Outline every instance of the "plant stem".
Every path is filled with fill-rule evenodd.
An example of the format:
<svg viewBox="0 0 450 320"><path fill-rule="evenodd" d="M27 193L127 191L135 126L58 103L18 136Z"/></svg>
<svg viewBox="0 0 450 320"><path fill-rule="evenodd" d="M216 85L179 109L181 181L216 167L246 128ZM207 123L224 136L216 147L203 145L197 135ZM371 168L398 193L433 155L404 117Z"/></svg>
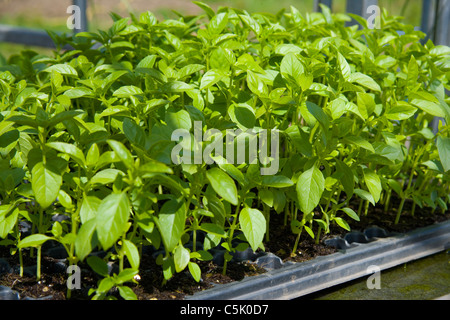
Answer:
<svg viewBox="0 0 450 320"><path fill-rule="evenodd" d="M320 234L321 236L321 231L322 229L320 225L319 227L316 235L315 244L319 244Z"/></svg>
<svg viewBox="0 0 450 320"><path fill-rule="evenodd" d="M237 222L240 210L241 202L240 200L236 209L236 213L233 219L232 225L230 227L230 233L228 239L228 246L230 249L231 250L233 235L234 235L234 231L237 225ZM224 264L222 274L225 275L226 275L227 263L227 259L224 259Z"/></svg>
<svg viewBox="0 0 450 320"><path fill-rule="evenodd" d="M42 247L41 245L37 247L37 266L36 275L37 281L40 281L41 277L41 253Z"/></svg>
<svg viewBox="0 0 450 320"><path fill-rule="evenodd" d="M300 238L303 228L303 224L300 228L300 230L296 238L293 249L291 255L291 256L295 256L296 254L296 253Z"/></svg>

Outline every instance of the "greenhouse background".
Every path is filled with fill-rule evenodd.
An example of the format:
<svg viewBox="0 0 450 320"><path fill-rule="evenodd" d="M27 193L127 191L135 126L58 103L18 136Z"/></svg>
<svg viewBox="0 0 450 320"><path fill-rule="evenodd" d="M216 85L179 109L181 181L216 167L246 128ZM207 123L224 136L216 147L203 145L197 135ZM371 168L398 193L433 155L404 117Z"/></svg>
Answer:
<svg viewBox="0 0 450 320"><path fill-rule="evenodd" d="M151 1L139 0L116 0L112 1L98 0L77 0L55 1L1 0L0 5L0 53L7 56L13 52L19 51L22 46L4 43L16 43L24 45L33 45L45 47L52 47L52 41L43 29L47 29L58 32L68 32L66 21L71 13L67 13L67 8L71 5L77 5L81 10L81 27L73 31L94 31L108 25L110 21L108 13L112 11L126 16L128 12L139 12L149 10L153 12L160 18L175 17L171 10L176 10L182 13L199 14L200 8L188 0ZM435 44L450 45L450 0L423 0L419 1L403 0L307 0L283 0L279 1L267 0L258 1L246 0L230 0L226 1L212 0L206 2L213 7L229 6L247 10L251 12L275 12L280 8L286 8L293 5L301 11L320 11L319 3L330 6L333 12L345 12L357 14L367 18L369 14L365 12L368 7L375 5L387 9L390 14L405 16L405 23L412 24L427 34Z"/></svg>

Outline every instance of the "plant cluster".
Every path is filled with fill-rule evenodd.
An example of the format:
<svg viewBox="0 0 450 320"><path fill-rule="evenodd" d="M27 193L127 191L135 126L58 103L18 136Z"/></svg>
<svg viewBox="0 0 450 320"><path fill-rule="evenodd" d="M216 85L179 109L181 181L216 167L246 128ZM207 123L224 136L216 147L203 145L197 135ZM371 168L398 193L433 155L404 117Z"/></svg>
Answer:
<svg viewBox="0 0 450 320"><path fill-rule="evenodd" d="M264 242L268 240L271 215L282 215L298 238L291 250L294 256L303 230L317 240L335 224L349 230L348 219L359 220L371 205L382 204L386 210L396 210L398 223L405 200L411 199L415 206L446 210L449 202L450 167L449 104L450 48L422 42L424 34L385 12L381 15L380 29L368 29L365 19L353 15L333 14L324 5L321 13L302 14L293 7L274 14L254 14L223 6L215 12L206 4L197 2L205 14L160 21L150 12L125 18L112 14L114 22L107 31L84 32L72 37L50 33L58 47L53 58L26 51L1 63L0 84L0 241L21 259L23 250L36 250L38 280L42 245L51 240L65 247L70 265L86 261L102 278L93 298L105 298L112 287L117 286L123 298L136 298L131 289L123 284L133 280L139 269L143 246L149 245L164 251L157 258L166 280L187 268L197 282L201 276L198 261L212 259L209 250L218 246L225 250L224 270L236 251L264 249ZM193 134L194 121L201 121L203 132L213 127L224 134L227 129L266 129L279 131L279 171L274 175L262 175L260 169L271 161L229 163L173 164L170 154L178 142L172 140L173 130L184 129ZM200 144L202 151L215 158L213 137ZM107 261L118 261L120 273L109 276ZM24 220L32 225L31 234L25 235L19 226ZM434 117L442 118L438 130L429 129ZM392 209L391 196L401 198L401 206ZM352 16L360 25L345 27ZM104 250L102 258L91 253L97 250ZM69 44L74 50L61 50Z"/></svg>

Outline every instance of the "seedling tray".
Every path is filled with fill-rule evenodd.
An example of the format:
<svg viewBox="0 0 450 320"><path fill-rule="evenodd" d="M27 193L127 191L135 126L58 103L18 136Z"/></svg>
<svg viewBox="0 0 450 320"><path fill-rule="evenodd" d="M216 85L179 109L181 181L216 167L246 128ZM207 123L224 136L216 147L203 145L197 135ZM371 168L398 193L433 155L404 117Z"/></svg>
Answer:
<svg viewBox="0 0 450 320"><path fill-rule="evenodd" d="M387 235L383 238L374 237L368 238L366 233L361 241L370 240L366 243L356 242L350 242L346 239L335 239L343 241L335 241L340 247L339 251L331 255L321 256L309 261L300 263L272 264L280 266L260 275L246 278L241 281L222 285L218 285L213 288L195 294L185 298L191 300L286 300L296 298L362 277L369 276L368 267L374 265L383 270L446 250L450 247L450 220L412 231L405 234ZM260 263L262 257L256 259L256 263ZM267 263L267 256L263 262Z"/></svg>

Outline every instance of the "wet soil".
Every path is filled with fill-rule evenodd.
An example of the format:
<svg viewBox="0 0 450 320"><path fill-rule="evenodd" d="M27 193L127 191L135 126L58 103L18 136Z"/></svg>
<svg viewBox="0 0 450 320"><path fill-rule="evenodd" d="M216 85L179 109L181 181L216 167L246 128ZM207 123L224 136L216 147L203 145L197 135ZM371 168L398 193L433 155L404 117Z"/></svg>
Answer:
<svg viewBox="0 0 450 320"><path fill-rule="evenodd" d="M241 280L245 277L258 275L266 271L250 261L228 264L226 275L222 275L223 267L210 262L198 261L202 274L200 282L196 282L187 270L177 274L163 286L163 278L162 269L150 254L142 254L138 281L129 285L140 300L179 300L198 291L207 290L215 285ZM305 231L300 239L297 251L293 255L292 250L297 236L291 232L289 224L284 225L284 214L271 214L269 241L265 243L265 251L273 253L284 261L303 262L324 255L334 253L337 249L325 245L323 240L339 236L343 237L347 231L334 224L330 225L330 233L321 235L317 244ZM442 212L438 209L433 212L430 208L421 209L416 207L415 216L411 216L412 203L407 201L404 207L404 212L398 224L394 224L396 212L396 203L394 199L392 203L394 209L387 212L381 207L370 207L367 215L362 214L359 221L355 221L349 218L346 219L353 231L363 231L366 227L375 225L383 228L389 232L403 233L450 219L450 211ZM7 286L18 292L21 298L26 297L53 300L67 300L67 281L68 275L65 271L55 272L54 267L56 260L43 255L42 262L42 278L38 283L32 272L21 277L16 273L5 273L0 276L0 285ZM90 288L96 288L101 277L96 274L86 265L80 264L82 289L71 291L71 300L83 300L93 298L88 294ZM6 259L11 266L18 266L18 255L11 256L7 247L0 247L0 257ZM35 258L29 256L29 251L24 251L24 267L35 265ZM118 292L111 291L111 295L120 299ZM352 208L357 211L359 205L355 203Z"/></svg>

